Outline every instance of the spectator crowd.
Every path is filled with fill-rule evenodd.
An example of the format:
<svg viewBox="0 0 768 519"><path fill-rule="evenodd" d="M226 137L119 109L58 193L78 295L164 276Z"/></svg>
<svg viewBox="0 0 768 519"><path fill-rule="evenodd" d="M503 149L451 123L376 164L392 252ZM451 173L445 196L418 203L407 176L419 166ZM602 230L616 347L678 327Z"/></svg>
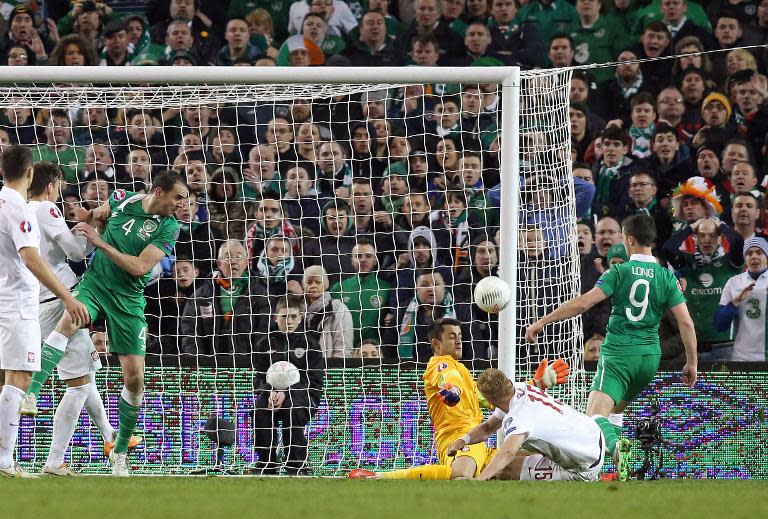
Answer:
<svg viewBox="0 0 768 519"><path fill-rule="evenodd" d="M435 319L452 316L464 323L464 359L496 359L499 321L473 304L473 287L484 277L499 274L500 91L496 84L424 84L325 99L296 98L291 101L188 106L158 110L81 107L58 109L4 108L0 114L0 144L31 145L36 159L58 163L66 184L61 200L63 213L73 223L78 207L94 208L115 190L146 191L154 172L172 168L187 179L190 203L175 214L182 227L174 256L157 267L158 280L147 288L150 353L259 355L276 348L268 331L282 327L305 337L296 351L321 351L324 357L366 357L426 361L432 353L426 330ZM527 70L616 62L620 65L574 70L570 85L571 162L575 189L582 291L588 291L611 264L629 260L621 244L620 220L638 212L650 214L657 228L657 258L676 272L694 314L702 360L765 361L768 264L766 181L768 162L768 38L768 1L604 0L238 0L84 1L49 1L45 20L37 4L5 3L0 59L4 65L187 66L519 66ZM523 327L553 308L560 296L570 230L563 226L571 209L557 205L569 191L525 153L548 145L524 128L521 159L523 198L517 252L522 261L516 289ZM610 310L609 301L591 310L584 320L585 358L596 360ZM683 351L673 318L666 316L660 331L665 359L679 358Z"/></svg>

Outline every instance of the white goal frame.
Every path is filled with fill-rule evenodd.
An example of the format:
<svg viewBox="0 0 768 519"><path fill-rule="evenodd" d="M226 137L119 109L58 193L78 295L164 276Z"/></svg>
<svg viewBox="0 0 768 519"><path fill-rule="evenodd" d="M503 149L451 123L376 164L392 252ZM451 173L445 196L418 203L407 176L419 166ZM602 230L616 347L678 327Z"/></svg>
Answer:
<svg viewBox="0 0 768 519"><path fill-rule="evenodd" d="M521 82L520 67L384 67L374 68L330 67L187 67L160 66L146 67L93 67L7 66L0 77L0 85L14 84L19 85L40 83L149 84L267 84L271 83L294 84L322 83L329 84L365 84L486 83L499 84L502 88L500 173L502 177L500 217L501 240L506 253L500 254L499 265L505 281L512 287L510 304L499 316L499 339L498 358L499 368L514 381L516 376L515 322L517 317L516 285L517 279L517 262L519 211L519 125Z"/></svg>

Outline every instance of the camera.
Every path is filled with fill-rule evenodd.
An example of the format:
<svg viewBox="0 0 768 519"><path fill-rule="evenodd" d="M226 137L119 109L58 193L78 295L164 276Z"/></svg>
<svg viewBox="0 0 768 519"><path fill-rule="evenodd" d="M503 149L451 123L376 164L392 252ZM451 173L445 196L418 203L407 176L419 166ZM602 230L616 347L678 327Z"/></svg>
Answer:
<svg viewBox="0 0 768 519"><path fill-rule="evenodd" d="M83 12L87 12L96 11L97 7L96 3L92 0L85 0L81 5Z"/></svg>
<svg viewBox="0 0 768 519"><path fill-rule="evenodd" d="M648 407L649 417L638 420L635 427L635 438L640 444L640 448L643 453L643 461L640 467L635 474L639 480L648 479L653 480L666 477L662 470L663 462L663 451L664 441L661 433L660 420L659 416L661 408L657 400L653 399Z"/></svg>
<svg viewBox="0 0 768 519"><path fill-rule="evenodd" d="M659 425L659 418L660 408L658 402L655 401L651 403L648 409L651 416L648 418L638 420L635 429L635 437L641 444L641 446L650 446L662 442Z"/></svg>

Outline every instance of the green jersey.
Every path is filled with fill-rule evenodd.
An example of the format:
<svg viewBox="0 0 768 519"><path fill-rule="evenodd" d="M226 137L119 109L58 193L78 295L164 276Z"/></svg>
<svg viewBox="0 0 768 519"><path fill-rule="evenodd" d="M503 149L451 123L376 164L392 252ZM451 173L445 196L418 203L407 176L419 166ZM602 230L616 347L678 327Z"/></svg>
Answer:
<svg viewBox="0 0 768 519"><path fill-rule="evenodd" d="M600 354L615 355L639 355L660 354L659 323L666 310L686 301L672 272L658 264L652 256L633 254L629 262L613 266L604 273L595 284L608 297L612 297L613 303L605 340Z"/></svg>
<svg viewBox="0 0 768 519"><path fill-rule="evenodd" d="M354 343L357 347L362 340L371 338L381 342L378 330L382 310L389 299L390 283L379 278L373 273L363 275L357 274L337 283L330 289L331 296L342 301L348 308L351 314L355 336Z"/></svg>
<svg viewBox="0 0 768 519"><path fill-rule="evenodd" d="M727 256L718 258L707 264L697 265L692 255L686 254L686 265L679 270L686 281L685 293L691 316L696 325L696 333L698 342L727 342L733 340L731 328L718 332L714 325L714 314L719 305L723 289L730 278L742 272L743 268L733 265Z"/></svg>
<svg viewBox="0 0 768 519"><path fill-rule="evenodd" d="M33 162L47 161L59 165L62 171L65 181L71 185L77 185L78 181L78 172L85 164L85 153L83 148L72 145L66 145L61 151L46 144L41 144L31 149Z"/></svg>
<svg viewBox="0 0 768 519"><path fill-rule="evenodd" d="M175 218L146 213L142 207L142 200L146 195L133 193L118 189L113 192L109 199L111 212L102 238L119 252L137 257L151 243L168 255L172 255L179 232L179 225ZM103 251L98 250L84 278L93 278L113 292L122 296L143 297L144 288L152 276L151 272L137 278L132 276L109 259Z"/></svg>

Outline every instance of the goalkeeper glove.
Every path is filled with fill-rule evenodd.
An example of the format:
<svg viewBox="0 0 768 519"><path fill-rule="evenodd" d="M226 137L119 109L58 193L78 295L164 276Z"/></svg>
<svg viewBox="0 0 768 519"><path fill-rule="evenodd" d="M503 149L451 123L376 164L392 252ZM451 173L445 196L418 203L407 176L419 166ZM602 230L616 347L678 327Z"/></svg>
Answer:
<svg viewBox="0 0 768 519"><path fill-rule="evenodd" d="M532 384L542 389L565 383L569 374L569 366L567 362L562 359L558 359L549 366L547 359L543 359L539 365L533 377Z"/></svg>
<svg viewBox="0 0 768 519"><path fill-rule="evenodd" d="M437 395L444 404L450 407L452 407L459 403L461 398L461 390L457 387L451 384L447 383L437 392Z"/></svg>

